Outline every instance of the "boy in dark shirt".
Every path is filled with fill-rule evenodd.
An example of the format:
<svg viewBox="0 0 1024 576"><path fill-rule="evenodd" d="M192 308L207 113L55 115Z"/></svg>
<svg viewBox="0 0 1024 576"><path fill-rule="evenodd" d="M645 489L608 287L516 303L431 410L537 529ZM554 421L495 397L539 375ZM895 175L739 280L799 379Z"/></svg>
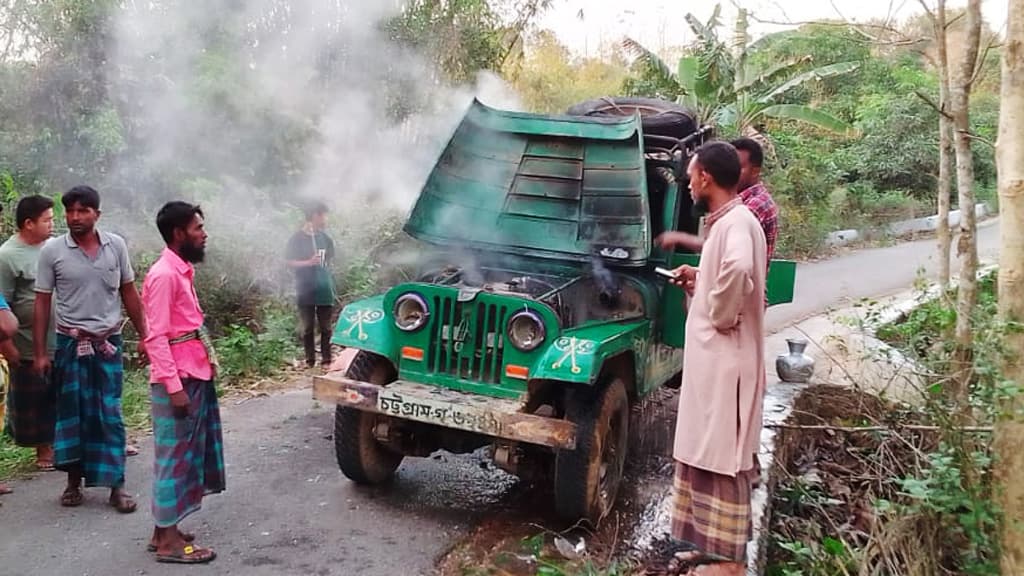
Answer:
<svg viewBox="0 0 1024 576"><path fill-rule="evenodd" d="M315 366L315 350L314 325L318 326L320 333L322 366L327 367L331 362L331 322L335 296L333 279L329 270L335 256L334 243L325 232L327 207L320 201L309 204L305 209L305 224L289 240L286 255L288 266L295 271L296 279L297 303L303 330L303 340L307 365L310 369Z"/></svg>

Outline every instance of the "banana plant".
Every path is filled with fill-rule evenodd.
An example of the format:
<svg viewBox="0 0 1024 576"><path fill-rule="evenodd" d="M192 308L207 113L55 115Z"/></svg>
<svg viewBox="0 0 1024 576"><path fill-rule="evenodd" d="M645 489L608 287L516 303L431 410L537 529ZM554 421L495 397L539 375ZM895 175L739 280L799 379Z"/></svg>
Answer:
<svg viewBox="0 0 1024 576"><path fill-rule="evenodd" d="M722 132L760 137L756 127L768 119L800 121L834 133L851 135L856 132L851 125L823 111L809 105L779 102L780 98L791 90L809 82L851 73L859 67L859 62L841 62L801 72L812 61L810 56L792 59L762 68L752 63L750 56L768 37L750 42L746 9L739 9L732 39L728 44L719 38L717 30L720 26L720 4L716 6L707 22L701 22L689 13L685 19L696 37L687 54L681 57L674 71L658 56L631 38L623 40L624 47L647 66L647 73L681 104L692 108L703 121L714 125Z"/></svg>

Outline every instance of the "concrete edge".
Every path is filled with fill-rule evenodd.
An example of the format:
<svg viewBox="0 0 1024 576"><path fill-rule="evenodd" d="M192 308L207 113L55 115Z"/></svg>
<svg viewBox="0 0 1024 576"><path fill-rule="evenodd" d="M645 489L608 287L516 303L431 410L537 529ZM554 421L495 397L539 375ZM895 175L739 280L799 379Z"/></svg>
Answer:
<svg viewBox="0 0 1024 576"><path fill-rule="evenodd" d="M899 237L917 233L933 232L938 229L939 219L937 214L930 216L889 223L879 228L880 232L893 237ZM826 243L831 246L843 246L861 239L868 235L866 230L846 229L831 232L826 237ZM975 216L979 221L986 218L998 216L998 213L990 209L986 203L976 203L975 208ZM959 226L961 218L961 209L950 211L947 221L950 228Z"/></svg>

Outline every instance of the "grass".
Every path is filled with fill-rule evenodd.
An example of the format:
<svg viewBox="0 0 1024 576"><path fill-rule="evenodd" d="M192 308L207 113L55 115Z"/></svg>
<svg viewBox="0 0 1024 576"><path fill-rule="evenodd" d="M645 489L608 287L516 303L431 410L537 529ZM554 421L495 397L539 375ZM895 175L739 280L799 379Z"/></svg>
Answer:
<svg viewBox="0 0 1024 576"><path fill-rule="evenodd" d="M30 448L23 448L17 447L8 435L0 435L0 480L6 479L18 474L31 470L34 463L35 450Z"/></svg>

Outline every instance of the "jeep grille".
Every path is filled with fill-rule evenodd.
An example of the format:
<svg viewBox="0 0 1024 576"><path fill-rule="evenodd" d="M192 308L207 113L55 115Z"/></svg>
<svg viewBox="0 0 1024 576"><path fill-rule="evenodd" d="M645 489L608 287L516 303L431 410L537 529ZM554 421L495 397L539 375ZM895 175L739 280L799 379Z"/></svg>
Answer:
<svg viewBox="0 0 1024 576"><path fill-rule="evenodd" d="M503 353L505 344L504 331L508 313L507 306L477 302L458 302L452 297L433 297L433 308L436 312L430 325L431 340L427 358L427 367L430 372L448 374L458 378L496 384L500 383L503 366Z"/></svg>

